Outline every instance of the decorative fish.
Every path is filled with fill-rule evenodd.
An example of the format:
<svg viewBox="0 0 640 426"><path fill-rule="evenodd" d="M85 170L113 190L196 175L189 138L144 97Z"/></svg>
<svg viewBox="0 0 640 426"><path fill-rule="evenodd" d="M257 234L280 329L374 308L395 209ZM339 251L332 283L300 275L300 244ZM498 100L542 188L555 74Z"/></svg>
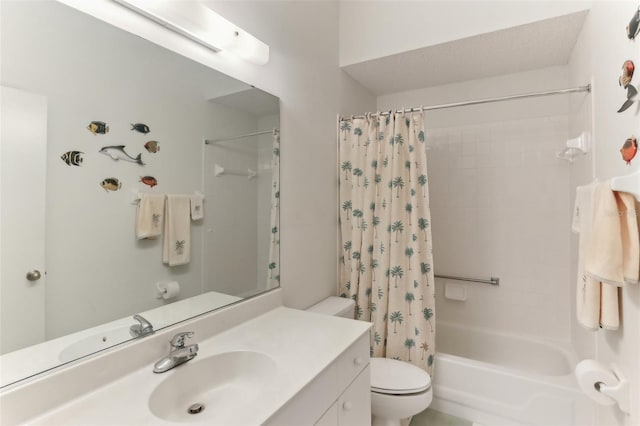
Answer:
<svg viewBox="0 0 640 426"><path fill-rule="evenodd" d="M629 84L626 86L627 90L627 99L620 108L617 112L620 113L624 111L630 107L635 102L638 100L638 91L633 85Z"/></svg>
<svg viewBox="0 0 640 426"><path fill-rule="evenodd" d="M146 134L150 132L150 128L145 124L139 123L134 123L136 124L131 124L131 130L134 130L141 133Z"/></svg>
<svg viewBox="0 0 640 426"><path fill-rule="evenodd" d="M67 165L72 166L79 166L82 164L83 160L82 156L83 152L75 151L69 151L64 153L61 157L62 161L66 163Z"/></svg>
<svg viewBox="0 0 640 426"><path fill-rule="evenodd" d="M105 122L99 121L92 121L87 127L88 130L95 135L100 134L105 134L109 132L109 127Z"/></svg>
<svg viewBox="0 0 640 426"><path fill-rule="evenodd" d="M620 150L623 160L629 165L631 161L636 155L638 150L638 146L636 138L632 136L626 140L623 146Z"/></svg>
<svg viewBox="0 0 640 426"><path fill-rule="evenodd" d="M630 40L634 40L640 31L640 5L638 9L635 13L626 28L627 32L627 36Z"/></svg>
<svg viewBox="0 0 640 426"><path fill-rule="evenodd" d="M145 143L144 146L147 151L151 153L155 153L159 152L160 148L159 143L156 141L149 141Z"/></svg>
<svg viewBox="0 0 640 426"><path fill-rule="evenodd" d="M626 88L632 80L635 68L634 61L628 60L623 63L622 69L622 73L619 79L619 85Z"/></svg>
<svg viewBox="0 0 640 426"><path fill-rule="evenodd" d="M118 146L108 146L101 148L99 152L109 156L114 160L119 161L117 160L122 160L131 162L136 163L142 165L146 165L141 159L141 153L139 154L135 158L131 156L124 151L125 146L123 144Z"/></svg>
<svg viewBox="0 0 640 426"><path fill-rule="evenodd" d="M112 191L116 191L120 189L122 185L122 183L116 178L105 178L100 184L107 192Z"/></svg>
<svg viewBox="0 0 640 426"><path fill-rule="evenodd" d="M152 188L158 184L157 180L155 177L151 176L141 176L140 181L141 182L151 187Z"/></svg>

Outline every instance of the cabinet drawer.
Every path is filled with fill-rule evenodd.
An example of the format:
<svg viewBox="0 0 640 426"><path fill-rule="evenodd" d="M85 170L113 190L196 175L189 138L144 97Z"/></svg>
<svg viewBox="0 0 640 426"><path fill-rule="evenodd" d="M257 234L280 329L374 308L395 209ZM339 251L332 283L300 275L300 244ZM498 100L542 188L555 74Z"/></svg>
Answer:
<svg viewBox="0 0 640 426"><path fill-rule="evenodd" d="M354 343L337 359L339 379L339 385L340 389L345 389L366 366L368 366L370 357L369 335L368 333L360 337L355 343Z"/></svg>

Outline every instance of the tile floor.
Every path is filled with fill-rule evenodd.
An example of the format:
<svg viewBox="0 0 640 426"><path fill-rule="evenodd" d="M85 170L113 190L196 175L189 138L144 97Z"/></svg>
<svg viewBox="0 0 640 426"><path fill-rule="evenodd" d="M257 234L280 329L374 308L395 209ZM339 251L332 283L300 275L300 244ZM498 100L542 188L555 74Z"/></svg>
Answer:
<svg viewBox="0 0 640 426"><path fill-rule="evenodd" d="M468 420L453 416L431 409L428 409L413 417L410 426L472 426L472 422Z"/></svg>

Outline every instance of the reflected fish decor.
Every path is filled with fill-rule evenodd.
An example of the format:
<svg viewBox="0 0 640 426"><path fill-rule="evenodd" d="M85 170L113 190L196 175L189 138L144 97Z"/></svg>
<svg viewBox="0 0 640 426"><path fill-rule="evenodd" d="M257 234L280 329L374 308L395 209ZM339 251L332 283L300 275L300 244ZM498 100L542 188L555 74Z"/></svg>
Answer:
<svg viewBox="0 0 640 426"><path fill-rule="evenodd" d="M91 121L87 128L93 135L101 134L105 134L109 132L109 127L105 122L99 121Z"/></svg>
<svg viewBox="0 0 640 426"><path fill-rule="evenodd" d="M149 141L144 144L145 149L150 153L155 153L159 152L160 149L159 142L155 141L151 140L153 141Z"/></svg>
<svg viewBox="0 0 640 426"><path fill-rule="evenodd" d="M141 153L136 156L135 158L130 155L124 151L125 145L119 145L117 146L106 146L101 148L99 152L106 155L110 157L116 161L122 160L130 162L136 163L143 166L145 165L141 158Z"/></svg>
<svg viewBox="0 0 640 426"><path fill-rule="evenodd" d="M105 178L100 184L100 185L106 192L119 190L122 186L122 183L116 178L110 177L112 178Z"/></svg>
<svg viewBox="0 0 640 426"><path fill-rule="evenodd" d="M84 154L83 152L77 151L69 151L64 153L61 157L62 161L68 165L69 166L80 166L83 162L82 154Z"/></svg>
<svg viewBox="0 0 640 426"><path fill-rule="evenodd" d="M141 176L140 178L140 182L151 187L152 188L158 184L157 180L155 177L151 176Z"/></svg>
<svg viewBox="0 0 640 426"><path fill-rule="evenodd" d="M134 130L140 133L146 134L150 132L150 128L145 124L141 123L134 123L136 124L130 123L132 132Z"/></svg>
<svg viewBox="0 0 640 426"><path fill-rule="evenodd" d="M626 28L627 33L627 37L631 40L635 40L635 38L640 32L640 5L637 10L634 14Z"/></svg>
<svg viewBox="0 0 640 426"><path fill-rule="evenodd" d="M623 159L627 165L630 165L631 160L634 158L638 150L638 146L636 138L632 136L626 140L623 146L620 150Z"/></svg>

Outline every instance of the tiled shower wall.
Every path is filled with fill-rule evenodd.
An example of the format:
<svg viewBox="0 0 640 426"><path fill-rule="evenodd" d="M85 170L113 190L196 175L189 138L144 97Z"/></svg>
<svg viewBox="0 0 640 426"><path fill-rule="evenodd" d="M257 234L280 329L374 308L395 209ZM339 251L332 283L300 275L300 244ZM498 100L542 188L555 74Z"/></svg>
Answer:
<svg viewBox="0 0 640 426"><path fill-rule="evenodd" d="M572 201L569 192L570 166L567 162L556 159L556 153L562 149L567 139L568 119L566 115L549 116L443 128L430 126L427 115L427 139L435 273L488 279L492 275L500 278L500 286L447 280L449 285L465 287L466 301L449 300L444 297L445 282L440 278L436 285L437 319L505 332L522 333L560 340L568 340L570 319L570 286L574 282L569 275L569 220Z"/></svg>

